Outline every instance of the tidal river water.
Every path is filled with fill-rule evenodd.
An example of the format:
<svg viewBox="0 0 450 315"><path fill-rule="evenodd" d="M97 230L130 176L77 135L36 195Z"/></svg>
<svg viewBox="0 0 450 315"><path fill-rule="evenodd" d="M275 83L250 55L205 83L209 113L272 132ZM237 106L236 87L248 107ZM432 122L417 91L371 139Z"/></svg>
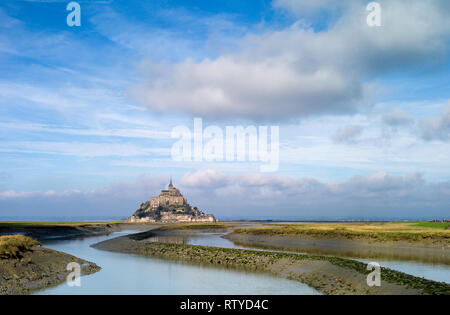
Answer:
<svg viewBox="0 0 450 315"><path fill-rule="evenodd" d="M133 233L133 231L122 231L106 236L100 236L71 240L55 240L42 242L45 247L64 252L95 263L103 268L98 272L92 275L81 277L81 287L71 287L64 283L57 286L36 292L36 294L169 294L192 294L196 295L227 294L260 294L264 295L279 294L312 295L320 293L304 284L296 281L284 279L264 274L184 264L135 255L107 252L92 248L90 245L111 238ZM225 247L224 244L232 243L219 237L204 237L203 241L211 240L210 245ZM214 240L218 240L222 244L217 244Z"/></svg>
<svg viewBox="0 0 450 315"><path fill-rule="evenodd" d="M432 263L427 263L416 261L386 260L387 259L364 259L357 257L357 252L355 252L355 257L350 258L352 259L367 263L376 262L381 266L416 276L440 282L450 283L450 266L448 265ZM221 237L223 235L219 233L197 233L199 234L194 234L187 237L178 237L183 243L195 245L214 246L218 247L237 248L247 248L245 247L239 246L228 240ZM168 242L174 242L174 236L169 236ZM164 237L160 237L154 240L164 242ZM253 246L251 249L255 249Z"/></svg>
<svg viewBox="0 0 450 315"><path fill-rule="evenodd" d="M93 262L102 267L101 271L91 275L82 277L80 287L71 287L64 283L58 286L40 291L35 294L201 294L293 294L297 295L312 294L321 294L316 290L296 281L279 278L271 275L210 267L185 264L135 255L108 252L92 248L91 245L104 240L128 234L135 233L135 231L120 231L107 236L99 236L68 240L55 240L43 242L46 247L71 254L80 258ZM442 282L450 283L450 266L408 261L386 260L368 260L353 258L365 262L376 261L382 266L420 277ZM173 242L198 245L234 248L245 248L221 237L222 233L196 233L186 236L161 236L153 239L159 242Z"/></svg>

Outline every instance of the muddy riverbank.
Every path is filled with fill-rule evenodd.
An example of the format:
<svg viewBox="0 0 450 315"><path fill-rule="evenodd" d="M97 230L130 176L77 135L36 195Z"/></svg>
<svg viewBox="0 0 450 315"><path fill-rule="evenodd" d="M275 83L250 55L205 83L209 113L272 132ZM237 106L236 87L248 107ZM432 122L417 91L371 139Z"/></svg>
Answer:
<svg viewBox="0 0 450 315"><path fill-rule="evenodd" d="M148 238L154 236L155 232L145 232L129 236L125 236L105 241L92 246L95 248L109 251L143 255L194 264L219 266L227 268L237 268L267 273L302 282L326 294L450 294L450 285L420 278L419 278L382 267L382 287L368 287L366 281L367 275L366 264L357 261L333 257L257 251L176 244L148 242Z"/></svg>
<svg viewBox="0 0 450 315"><path fill-rule="evenodd" d="M34 291L53 286L65 281L69 271L66 270L68 264L75 261L81 265L81 274L86 275L94 273L102 269L94 263L87 261L65 253L45 248L40 245L35 245L30 248L27 248L16 254L8 256L0 256L0 294L28 294ZM24 235L40 241L62 239L71 239L103 235L107 235L118 231L130 229L137 230L149 230L153 226L145 225L132 225L120 223L102 224L84 223L56 223L2 222L0 225L0 237L8 237L5 235Z"/></svg>
<svg viewBox="0 0 450 315"><path fill-rule="evenodd" d="M390 241L380 242L362 239L354 240L350 240L334 238L318 238L303 236L287 236L265 235L258 235L238 233L234 232L223 236L225 238L237 244L248 247L255 247L269 249L303 252L322 255L334 255L344 257L377 258L382 258L395 260L416 261L439 264L450 265L450 249L448 244L433 244L422 242L410 242L402 241L388 242Z"/></svg>
<svg viewBox="0 0 450 315"><path fill-rule="evenodd" d="M153 225L119 223L85 223L74 223L54 224L50 223L40 224L39 222L35 223L22 222L14 222L10 223L0 223L0 235L9 235L20 234L28 236L40 241L46 240L85 237L100 235L107 235L111 233L126 230L130 230L145 231L151 229Z"/></svg>
<svg viewBox="0 0 450 315"><path fill-rule="evenodd" d="M7 295L28 294L34 291L63 283L66 279L70 272L66 270L67 265L72 262L78 263L81 267L81 275L89 275L102 269L94 263L83 260L68 254L48 249L39 245L35 245L29 250L22 252L19 256L14 258L0 259L0 295Z"/></svg>

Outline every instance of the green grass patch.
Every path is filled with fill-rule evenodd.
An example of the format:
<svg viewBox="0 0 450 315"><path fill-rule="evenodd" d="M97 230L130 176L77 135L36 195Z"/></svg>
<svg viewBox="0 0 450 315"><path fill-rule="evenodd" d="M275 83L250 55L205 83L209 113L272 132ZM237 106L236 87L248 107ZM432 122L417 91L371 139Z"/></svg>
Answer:
<svg viewBox="0 0 450 315"><path fill-rule="evenodd" d="M446 222L447 223L441 222L420 222L411 226L430 228L437 229L449 229L450 227L450 223Z"/></svg>
<svg viewBox="0 0 450 315"><path fill-rule="evenodd" d="M0 236L0 259L16 258L20 258L23 252L30 250L32 246L41 244L39 242L29 237L22 235L8 235L4 236Z"/></svg>

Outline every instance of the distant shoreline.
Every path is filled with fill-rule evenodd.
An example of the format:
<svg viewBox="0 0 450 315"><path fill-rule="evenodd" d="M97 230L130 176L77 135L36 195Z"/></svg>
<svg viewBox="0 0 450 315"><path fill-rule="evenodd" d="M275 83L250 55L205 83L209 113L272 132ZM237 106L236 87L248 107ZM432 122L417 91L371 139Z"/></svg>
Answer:
<svg viewBox="0 0 450 315"><path fill-rule="evenodd" d="M419 218L375 218L371 219L363 218L322 219L306 218L255 218L247 217L249 218L233 217L217 217L219 222L238 223L253 223L251 222L268 223L272 222L275 223L346 223L369 222L377 223L388 222L422 222L434 219L449 219L447 218L437 218L433 217ZM0 216L0 222L70 222L89 223L93 222L104 223L108 222L111 223L117 223L124 222L130 216L115 216L107 217L109 216L89 217L67 217L45 216Z"/></svg>

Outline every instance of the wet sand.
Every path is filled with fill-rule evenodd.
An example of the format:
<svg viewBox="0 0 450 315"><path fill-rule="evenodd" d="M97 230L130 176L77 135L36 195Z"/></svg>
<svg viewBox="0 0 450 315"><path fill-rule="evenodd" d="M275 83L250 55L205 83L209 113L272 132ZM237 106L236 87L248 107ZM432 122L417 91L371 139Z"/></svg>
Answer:
<svg viewBox="0 0 450 315"><path fill-rule="evenodd" d="M46 248L36 244L31 250L22 252L19 258L8 258L0 259L0 295L5 295L28 294L41 289L57 285L65 281L69 271L66 270L67 264L74 262L80 263L81 269L81 274L86 275L94 273L102 269L94 263L83 260L71 255ZM30 226L18 227L13 224L9 226L5 224L0 227L0 235L11 234L19 234L26 235L38 240L61 239L67 239L103 235L118 231L130 229L140 231L148 230L155 227L152 225L143 225L116 223L111 224L68 226L60 226L56 225L44 226Z"/></svg>
<svg viewBox="0 0 450 315"><path fill-rule="evenodd" d="M31 250L22 253L21 258L0 259L0 295L9 295L28 294L34 291L63 283L70 272L66 270L67 265L72 262L78 263L81 267L81 275L86 275L94 273L102 269L95 264L78 258L68 254L48 249L39 245L35 245Z"/></svg>

